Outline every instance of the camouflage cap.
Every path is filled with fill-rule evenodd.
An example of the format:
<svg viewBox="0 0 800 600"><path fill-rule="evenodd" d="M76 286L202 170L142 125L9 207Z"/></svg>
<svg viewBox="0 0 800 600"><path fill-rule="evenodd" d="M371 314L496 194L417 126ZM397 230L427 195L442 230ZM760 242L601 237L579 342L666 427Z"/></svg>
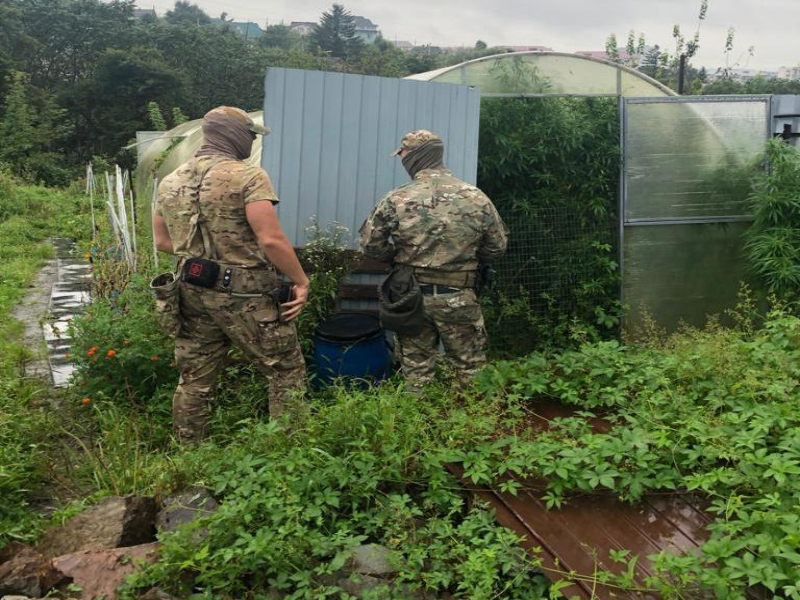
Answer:
<svg viewBox="0 0 800 600"><path fill-rule="evenodd" d="M232 118L246 125L251 132L261 135L267 135L271 132L270 128L255 123L251 117L243 110L238 108L226 106L220 106L209 111L204 117L205 120L213 120L220 117Z"/></svg>
<svg viewBox="0 0 800 600"><path fill-rule="evenodd" d="M412 150L421 146L427 142L434 140L442 140L437 134L427 130L422 129L408 133L402 138L400 147L394 151L391 155L396 156L400 154L403 150Z"/></svg>

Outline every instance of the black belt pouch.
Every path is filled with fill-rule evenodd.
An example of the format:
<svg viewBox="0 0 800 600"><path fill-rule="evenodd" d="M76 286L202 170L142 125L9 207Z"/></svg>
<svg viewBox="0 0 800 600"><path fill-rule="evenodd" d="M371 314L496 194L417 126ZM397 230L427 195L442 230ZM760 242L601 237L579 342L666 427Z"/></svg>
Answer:
<svg viewBox="0 0 800 600"><path fill-rule="evenodd" d="M215 287L219 275L220 265L213 261L200 258L190 258L183 264L183 280L188 283L202 287L210 288Z"/></svg>

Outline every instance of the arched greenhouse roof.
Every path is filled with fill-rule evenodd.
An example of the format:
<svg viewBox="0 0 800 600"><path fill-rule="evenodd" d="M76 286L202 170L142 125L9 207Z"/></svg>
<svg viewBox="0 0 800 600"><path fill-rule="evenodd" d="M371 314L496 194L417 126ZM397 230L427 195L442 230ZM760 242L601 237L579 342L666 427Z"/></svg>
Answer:
<svg viewBox="0 0 800 600"><path fill-rule="evenodd" d="M163 137L150 143L139 159L135 177L135 185L137 195L151 194L153 178L157 177L159 181L190 159L200 148L203 138L201 125L203 119L197 119L182 124L164 133ZM254 141L251 155L246 162L251 165L260 166L262 153L262 141L260 136ZM263 111L248 113L256 124L263 125Z"/></svg>
<svg viewBox="0 0 800 600"><path fill-rule="evenodd" d="M410 76L408 79L479 86L483 95L545 95L662 97L677 95L670 88L636 70L613 62L581 55L555 52L519 52L493 55L436 70Z"/></svg>

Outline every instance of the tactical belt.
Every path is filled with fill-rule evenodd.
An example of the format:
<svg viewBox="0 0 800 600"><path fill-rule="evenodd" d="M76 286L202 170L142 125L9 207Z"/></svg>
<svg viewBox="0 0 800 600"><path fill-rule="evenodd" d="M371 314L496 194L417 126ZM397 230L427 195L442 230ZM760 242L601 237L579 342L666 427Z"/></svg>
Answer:
<svg viewBox="0 0 800 600"><path fill-rule="evenodd" d="M464 270L460 271L450 271L418 267L414 266L414 273L417 279L420 284L425 284L458 288L474 288L476 283L476 272L472 270L468 271Z"/></svg>
<svg viewBox="0 0 800 600"><path fill-rule="evenodd" d="M214 282L205 287L218 291L224 292L237 297L260 297L274 294L279 287L277 275L274 267L253 267L249 268L217 262L219 269ZM188 282L184 273L184 264L188 258L183 257L178 265L178 269L183 275L182 279Z"/></svg>

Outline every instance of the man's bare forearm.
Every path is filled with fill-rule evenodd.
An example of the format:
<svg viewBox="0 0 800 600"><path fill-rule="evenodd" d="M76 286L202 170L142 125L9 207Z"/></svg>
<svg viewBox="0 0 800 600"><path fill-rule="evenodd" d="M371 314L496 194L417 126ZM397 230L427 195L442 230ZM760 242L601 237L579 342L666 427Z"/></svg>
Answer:
<svg viewBox="0 0 800 600"><path fill-rule="evenodd" d="M308 278L305 273L293 248L285 236L273 237L259 241L259 245L267 259L280 271L284 274L296 285L307 286L309 282Z"/></svg>

